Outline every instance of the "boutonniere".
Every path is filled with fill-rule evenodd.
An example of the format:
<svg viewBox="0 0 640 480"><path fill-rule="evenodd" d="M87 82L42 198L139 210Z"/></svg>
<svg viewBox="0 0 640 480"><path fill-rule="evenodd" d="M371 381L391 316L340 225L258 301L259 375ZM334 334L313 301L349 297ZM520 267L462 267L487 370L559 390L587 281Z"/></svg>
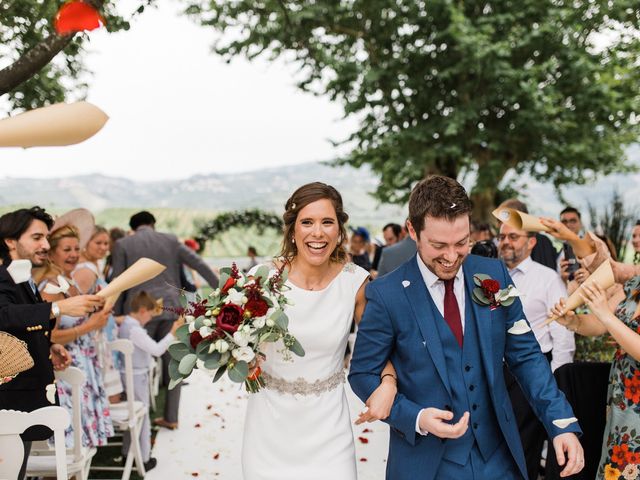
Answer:
<svg viewBox="0 0 640 480"><path fill-rule="evenodd" d="M474 274L473 279L476 286L473 290L472 297L475 302L481 305L488 305L491 310L495 310L498 306L508 306L512 304L517 296L521 295L513 285L509 285L507 288L501 289L498 281L493 279L489 275L483 274Z"/></svg>

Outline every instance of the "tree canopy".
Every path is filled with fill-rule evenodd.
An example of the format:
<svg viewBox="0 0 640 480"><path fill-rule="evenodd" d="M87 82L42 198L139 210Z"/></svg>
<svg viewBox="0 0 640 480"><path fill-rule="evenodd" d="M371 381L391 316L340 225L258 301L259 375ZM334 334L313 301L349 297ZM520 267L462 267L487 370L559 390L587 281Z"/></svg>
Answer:
<svg viewBox="0 0 640 480"><path fill-rule="evenodd" d="M472 195L481 212L497 201L498 186L507 172L526 173L559 189L564 184L588 182L597 175L630 169L623 147L639 139L640 85L637 80L640 8L634 0L578 0L461 1L444 0L319 0L303 2L291 0L189 0L187 11L195 20L222 33L214 50L229 61L238 55L290 58L299 64L299 88L343 102L345 115L356 115L360 122L357 131L343 141L354 147L340 162L357 166L369 164L382 180L375 194L384 201L405 202L412 184L431 172L475 179Z"/></svg>
<svg viewBox="0 0 640 480"><path fill-rule="evenodd" d="M53 28L53 20L62 2L58 0L2 0L0 4L0 96L7 94L8 110L27 110L63 101L71 97L82 98L86 92L87 87L84 62L84 46L90 34L81 33L65 35L58 35ZM146 5L152 4L154 0L138 0L135 5L128 5L132 12L127 20L117 12L115 0L85 0L100 11L105 19L106 27L109 31L113 32L129 28L130 17L143 12Z"/></svg>

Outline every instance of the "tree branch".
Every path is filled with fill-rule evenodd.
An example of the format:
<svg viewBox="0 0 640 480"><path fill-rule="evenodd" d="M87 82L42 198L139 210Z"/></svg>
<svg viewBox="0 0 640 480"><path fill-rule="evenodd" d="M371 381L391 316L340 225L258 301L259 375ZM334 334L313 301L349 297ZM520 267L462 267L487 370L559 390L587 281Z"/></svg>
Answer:
<svg viewBox="0 0 640 480"><path fill-rule="evenodd" d="M72 41L73 34L61 36L56 34L52 34L27 52L12 64L0 70L0 95L6 94L34 75L44 67L61 51Z"/></svg>

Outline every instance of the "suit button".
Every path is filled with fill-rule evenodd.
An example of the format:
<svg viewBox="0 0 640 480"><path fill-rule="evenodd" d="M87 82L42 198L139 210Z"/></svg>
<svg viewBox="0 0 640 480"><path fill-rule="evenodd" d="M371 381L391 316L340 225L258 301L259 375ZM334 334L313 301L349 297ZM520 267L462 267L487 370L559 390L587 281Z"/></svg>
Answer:
<svg viewBox="0 0 640 480"><path fill-rule="evenodd" d="M475 387L474 385L470 385L469 388L470 391L472 391L476 388Z"/></svg>
<svg viewBox="0 0 640 480"><path fill-rule="evenodd" d="M477 410L477 406L478 408L477 404L473 404L472 406L472 410L475 410L473 411Z"/></svg>
<svg viewBox="0 0 640 480"><path fill-rule="evenodd" d="M466 372L469 372L471 370L471 366L470 365L466 365L464 368Z"/></svg>

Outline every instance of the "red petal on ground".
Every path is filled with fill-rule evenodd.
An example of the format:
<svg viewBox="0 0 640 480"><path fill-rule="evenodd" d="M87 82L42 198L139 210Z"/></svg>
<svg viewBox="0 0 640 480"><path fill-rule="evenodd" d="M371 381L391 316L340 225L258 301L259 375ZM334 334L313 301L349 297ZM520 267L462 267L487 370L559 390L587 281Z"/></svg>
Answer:
<svg viewBox="0 0 640 480"><path fill-rule="evenodd" d="M373 431L367 428L366 428L362 431L363 435L365 433L370 433Z"/></svg>
<svg viewBox="0 0 640 480"><path fill-rule="evenodd" d="M201 424L199 423L197 423L193 426L196 428L201 428Z"/></svg>
<svg viewBox="0 0 640 480"><path fill-rule="evenodd" d="M364 462L368 461L367 458L363 457L359 459L360 462Z"/></svg>
<svg viewBox="0 0 640 480"><path fill-rule="evenodd" d="M213 407L214 406L210 404L206 406L207 411L208 410L211 410Z"/></svg>
<svg viewBox="0 0 640 480"><path fill-rule="evenodd" d="M367 444L369 441L370 440L364 437L358 437L359 441L364 444Z"/></svg>
<svg viewBox="0 0 640 480"><path fill-rule="evenodd" d="M199 473L197 472L193 472L190 474L194 477L198 477L199 475Z"/></svg>
<svg viewBox="0 0 640 480"><path fill-rule="evenodd" d="M97 10L92 6L82 1L76 0L72 0L61 6L54 19L54 27L57 33L61 35L83 31L90 31L99 28L105 23L103 18Z"/></svg>
<svg viewBox="0 0 640 480"><path fill-rule="evenodd" d="M219 458L220 454L218 453L217 453L213 455L213 459L217 460Z"/></svg>

